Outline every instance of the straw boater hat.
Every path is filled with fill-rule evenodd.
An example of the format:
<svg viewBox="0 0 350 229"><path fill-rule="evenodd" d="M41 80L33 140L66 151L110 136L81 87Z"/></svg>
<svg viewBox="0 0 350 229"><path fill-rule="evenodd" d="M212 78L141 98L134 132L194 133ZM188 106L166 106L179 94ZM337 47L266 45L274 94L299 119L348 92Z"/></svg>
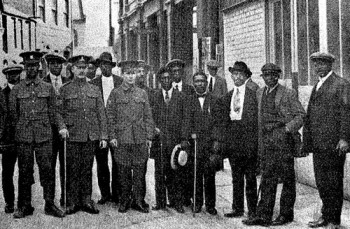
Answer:
<svg viewBox="0 0 350 229"><path fill-rule="evenodd" d="M171 155L171 159L170 164L171 162L171 168L175 170L186 165L187 164L188 156L187 152L185 151L181 148L181 144L179 144L174 147L174 148Z"/></svg>

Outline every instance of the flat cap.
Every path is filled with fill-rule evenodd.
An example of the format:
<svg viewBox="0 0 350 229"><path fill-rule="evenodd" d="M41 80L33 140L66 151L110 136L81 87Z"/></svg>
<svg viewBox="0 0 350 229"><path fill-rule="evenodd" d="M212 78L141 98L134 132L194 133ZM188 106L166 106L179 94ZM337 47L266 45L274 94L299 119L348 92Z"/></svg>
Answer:
<svg viewBox="0 0 350 229"><path fill-rule="evenodd" d="M117 66L123 69L126 68L137 68L138 66L138 61L134 60L124 60L126 61L122 61L117 64Z"/></svg>
<svg viewBox="0 0 350 229"><path fill-rule="evenodd" d="M23 58L23 62L24 64L27 63L39 63L41 59L41 58L43 55L43 53L38 51L25 51L27 52L23 52L18 55Z"/></svg>
<svg viewBox="0 0 350 229"><path fill-rule="evenodd" d="M44 57L45 59L48 63L53 61L57 61L61 63L65 63L66 62L66 58L56 53L48 53L47 55L46 53Z"/></svg>
<svg viewBox="0 0 350 229"><path fill-rule="evenodd" d="M323 60L331 62L334 62L335 60L335 56L329 53L321 52L316 52L310 55L310 59L313 61L319 59L319 60Z"/></svg>
<svg viewBox="0 0 350 229"><path fill-rule="evenodd" d="M245 62L241 61L236 61L233 66L234 67L229 67L228 70L232 73L233 71L237 71L245 73L250 77L252 74L252 73Z"/></svg>
<svg viewBox="0 0 350 229"><path fill-rule="evenodd" d="M167 68L171 68L175 66L179 66L180 68L184 68L185 66L185 62L179 59L173 59L169 61L166 65Z"/></svg>
<svg viewBox="0 0 350 229"><path fill-rule="evenodd" d="M272 73L273 74L277 73L281 73L282 71L280 67L275 64L271 63L266 63L261 69L261 70L263 74L263 75Z"/></svg>
<svg viewBox="0 0 350 229"><path fill-rule="evenodd" d="M215 60L210 60L206 62L206 64L208 67L215 68L219 68L221 66L219 62Z"/></svg>
<svg viewBox="0 0 350 229"><path fill-rule="evenodd" d="M23 66L19 64L10 64L9 66L5 67L2 71L2 73L6 75L7 74L12 74L10 73L16 74L20 74L23 70Z"/></svg>
<svg viewBox="0 0 350 229"><path fill-rule="evenodd" d="M68 61L74 65L81 63L82 64L88 64L90 62L91 58L91 56L81 55L76 55L78 56L74 56L70 58L69 59Z"/></svg>

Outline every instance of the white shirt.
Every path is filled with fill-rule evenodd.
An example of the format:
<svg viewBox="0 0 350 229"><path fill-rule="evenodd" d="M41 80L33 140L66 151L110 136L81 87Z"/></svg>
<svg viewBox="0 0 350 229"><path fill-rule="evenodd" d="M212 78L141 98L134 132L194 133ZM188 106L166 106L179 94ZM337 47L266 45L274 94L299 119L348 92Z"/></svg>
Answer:
<svg viewBox="0 0 350 229"><path fill-rule="evenodd" d="M212 88L214 91L214 88L216 77L213 76L209 74L208 77L207 81L208 83L208 87L207 91L209 91L210 80L212 79Z"/></svg>
<svg viewBox="0 0 350 229"><path fill-rule="evenodd" d="M61 87L63 83L62 84L62 79L61 75L56 76L54 75L50 72L49 74L50 76L51 82L57 94L59 91L59 90ZM57 80L57 88L56 85L56 78Z"/></svg>
<svg viewBox="0 0 350 229"><path fill-rule="evenodd" d="M173 88L169 89L171 90L168 90L169 101L170 101L172 96ZM166 97L166 92L163 88L162 91L164 102Z"/></svg>
<svg viewBox="0 0 350 229"><path fill-rule="evenodd" d="M198 99L200 103L201 109L203 110L204 103L205 99L205 97L199 97Z"/></svg>
<svg viewBox="0 0 350 229"><path fill-rule="evenodd" d="M183 84L181 80L179 83L174 82L172 83L174 90L176 87L177 85L178 87L178 89L181 93L182 89L182 84Z"/></svg>
<svg viewBox="0 0 350 229"><path fill-rule="evenodd" d="M333 72L334 71L330 71L325 77L319 77L319 82L318 82L316 87L316 91L320 90L319 89L323 84L329 77Z"/></svg>
<svg viewBox="0 0 350 229"><path fill-rule="evenodd" d="M14 86L14 84L11 84L9 83L7 84L10 89L12 90Z"/></svg>
<svg viewBox="0 0 350 229"><path fill-rule="evenodd" d="M232 95L230 107L230 119L233 120L241 120L242 118L243 108L244 100L245 96L246 84L248 80L246 80L244 84L238 87L234 86L234 90ZM240 101L239 105L240 109L239 112L235 112L234 109L234 98L237 92L237 88L239 91L239 97Z"/></svg>
<svg viewBox="0 0 350 229"><path fill-rule="evenodd" d="M102 80L102 85L103 97L105 106L107 105L107 101L109 96L111 92L114 87L114 85L113 76L107 77L106 78L103 74L101 78Z"/></svg>

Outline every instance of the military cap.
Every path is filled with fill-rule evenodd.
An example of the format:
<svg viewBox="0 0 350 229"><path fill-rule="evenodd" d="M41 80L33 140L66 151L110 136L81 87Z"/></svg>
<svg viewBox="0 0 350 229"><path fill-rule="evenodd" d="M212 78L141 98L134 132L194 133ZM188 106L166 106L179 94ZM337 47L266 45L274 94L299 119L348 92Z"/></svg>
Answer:
<svg viewBox="0 0 350 229"><path fill-rule="evenodd" d="M19 64L10 64L9 66L5 67L2 71L2 73L6 75L12 73L16 74L20 74L23 70L23 66Z"/></svg>
<svg viewBox="0 0 350 229"><path fill-rule="evenodd" d="M41 59L41 58L43 55L43 53L38 51L25 51L27 52L23 52L18 55L23 58L23 62L24 64L27 63L39 63Z"/></svg>
<svg viewBox="0 0 350 229"><path fill-rule="evenodd" d="M126 68L137 68L138 66L138 61L134 60L124 60L126 61L122 61L117 64L117 66L123 69Z"/></svg>
<svg viewBox="0 0 350 229"><path fill-rule="evenodd" d="M94 59L91 55L90 58L89 64L93 64L93 65L97 66L97 62L96 59Z"/></svg>
<svg viewBox="0 0 350 229"><path fill-rule="evenodd" d="M311 54L310 58L313 62L314 61L318 59L321 60L326 60L324 61L332 62L332 64L335 60L335 56L329 53L321 52L316 52L312 54Z"/></svg>
<svg viewBox="0 0 350 229"><path fill-rule="evenodd" d="M211 61L207 61L206 65L209 67L214 68L219 68L221 66L219 62L215 60L209 60Z"/></svg>
<svg viewBox="0 0 350 229"><path fill-rule="evenodd" d="M233 66L228 68L228 70L232 73L233 71L237 71L245 73L250 77L252 74L252 73L245 62L241 61L236 61Z"/></svg>
<svg viewBox="0 0 350 229"><path fill-rule="evenodd" d="M159 79L163 73L167 72L170 73L170 71L167 67L163 66L164 67L161 67L158 71L156 75L157 78Z"/></svg>
<svg viewBox="0 0 350 229"><path fill-rule="evenodd" d="M181 144L179 144L174 147L174 148L171 155L171 159L170 164L171 164L171 168L175 170L179 168L180 165L181 167L186 165L188 158L188 154L183 148L182 150Z"/></svg>
<svg viewBox="0 0 350 229"><path fill-rule="evenodd" d="M268 64L263 65L262 69L261 67L262 75L281 73L282 71L280 67L275 64L271 63L266 63Z"/></svg>
<svg viewBox="0 0 350 229"><path fill-rule="evenodd" d="M86 64L88 64L90 62L91 58L90 56L82 55L76 55L78 56L74 56L70 58L69 59L68 61L74 65L81 63Z"/></svg>
<svg viewBox="0 0 350 229"><path fill-rule="evenodd" d="M173 59L169 61L166 65L167 68L171 68L175 66L180 66L178 67L184 68L185 64L185 62L179 59Z"/></svg>
<svg viewBox="0 0 350 229"><path fill-rule="evenodd" d="M100 62L105 62L109 63L114 67L116 66L116 62L113 62L112 58L112 54L108 52L103 52L100 56L100 57L96 59L96 64L99 65L102 63Z"/></svg>
<svg viewBox="0 0 350 229"><path fill-rule="evenodd" d="M49 53L44 56L45 60L49 63L52 61L58 61L60 63L64 63L66 62L66 58L65 58L57 53Z"/></svg>
<svg viewBox="0 0 350 229"><path fill-rule="evenodd" d="M150 65L146 64L147 63L143 60L137 60L138 64L138 67L142 67L146 69L148 71L150 69Z"/></svg>

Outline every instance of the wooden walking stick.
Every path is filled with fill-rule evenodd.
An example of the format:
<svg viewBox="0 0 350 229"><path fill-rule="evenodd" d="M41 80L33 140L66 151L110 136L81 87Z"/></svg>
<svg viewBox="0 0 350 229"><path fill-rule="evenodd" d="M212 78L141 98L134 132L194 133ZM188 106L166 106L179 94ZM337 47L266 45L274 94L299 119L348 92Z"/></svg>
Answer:
<svg viewBox="0 0 350 229"><path fill-rule="evenodd" d="M197 159L197 145L196 134L192 134L191 136L194 141L194 184L193 201L193 217L195 217L196 203L196 175Z"/></svg>
<svg viewBox="0 0 350 229"><path fill-rule="evenodd" d="M63 190L64 194L64 209L66 213L67 203L67 193L66 195L67 187L67 181L66 164L66 149L67 141L65 137L64 140L64 148L63 152L64 156L63 154L64 160L64 186Z"/></svg>

